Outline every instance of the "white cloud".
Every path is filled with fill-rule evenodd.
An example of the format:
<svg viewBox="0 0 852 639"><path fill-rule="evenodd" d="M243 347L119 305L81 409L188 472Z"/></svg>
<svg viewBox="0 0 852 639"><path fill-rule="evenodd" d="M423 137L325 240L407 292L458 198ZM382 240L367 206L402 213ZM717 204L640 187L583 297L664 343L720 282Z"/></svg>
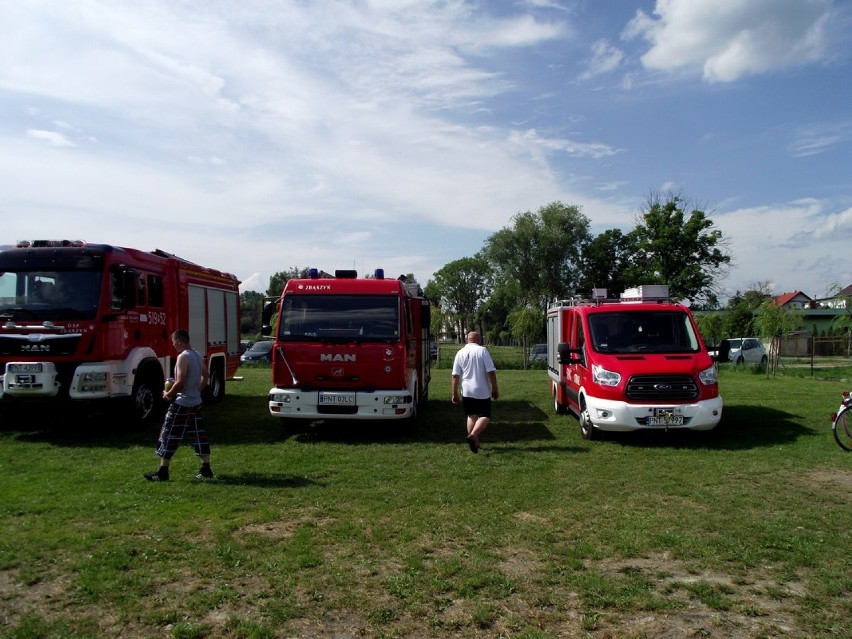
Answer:
<svg viewBox="0 0 852 639"><path fill-rule="evenodd" d="M852 268L845 256L846 248L852 235L852 208L835 213L826 210L823 203L811 198L787 203L739 209L713 216L713 221L731 242L730 252L735 256L738 275L736 281L729 284L731 288L745 290L749 284L760 282L772 282L780 293L796 287L812 297L820 297L829 285L837 283L845 286L852 283Z"/></svg>
<svg viewBox="0 0 852 639"><path fill-rule="evenodd" d="M53 146L62 147L70 147L75 145L66 136L58 132L41 130L29 129L26 133L29 138L46 142Z"/></svg>
<svg viewBox="0 0 852 639"><path fill-rule="evenodd" d="M591 47L591 56L586 69L579 77L580 80L587 80L599 75L611 72L618 68L624 57L624 53L619 49L611 44L604 38L594 41Z"/></svg>
<svg viewBox="0 0 852 639"><path fill-rule="evenodd" d="M729 0L723 3L716 0L657 0L653 18L639 10L623 32L625 39L642 37L652 46L641 58L643 65L650 70L668 71L700 69L707 82L733 82L743 77L812 63L822 59L826 53L827 23L831 14L832 0Z"/></svg>

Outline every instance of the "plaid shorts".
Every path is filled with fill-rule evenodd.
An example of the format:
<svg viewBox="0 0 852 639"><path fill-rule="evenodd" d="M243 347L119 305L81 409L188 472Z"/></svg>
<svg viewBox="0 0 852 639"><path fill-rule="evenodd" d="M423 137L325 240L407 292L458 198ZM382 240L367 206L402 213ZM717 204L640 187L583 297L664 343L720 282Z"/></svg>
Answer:
<svg viewBox="0 0 852 639"><path fill-rule="evenodd" d="M208 437L201 413L201 405L190 407L181 406L173 403L168 408L161 430L156 451L157 456L167 459L171 459L188 433L196 455L201 456L210 455L210 447Z"/></svg>

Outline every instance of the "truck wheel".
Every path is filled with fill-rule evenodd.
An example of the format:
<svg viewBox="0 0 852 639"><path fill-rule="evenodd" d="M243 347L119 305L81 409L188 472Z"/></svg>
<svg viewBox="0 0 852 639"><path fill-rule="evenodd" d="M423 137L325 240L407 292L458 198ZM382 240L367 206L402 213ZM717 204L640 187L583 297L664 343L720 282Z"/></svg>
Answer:
<svg viewBox="0 0 852 639"><path fill-rule="evenodd" d="M210 372L210 378L208 387L206 389L206 399L211 403L217 403L225 396L225 385L224 372L221 365L215 365L213 369Z"/></svg>
<svg viewBox="0 0 852 639"><path fill-rule="evenodd" d="M579 416L579 422L581 435L584 440L592 440L597 439L597 433L591 421L587 407L584 405L581 410Z"/></svg>
<svg viewBox="0 0 852 639"><path fill-rule="evenodd" d="M131 397L131 409L134 420L140 424L149 423L160 416L162 405L161 397L164 384L162 379L151 373L142 371L138 374L135 381Z"/></svg>
<svg viewBox="0 0 852 639"><path fill-rule="evenodd" d="M567 412L567 407L562 403L558 402L558 389L556 384L554 383L552 387L552 394L554 402L554 410L557 415L565 415Z"/></svg>
<svg viewBox="0 0 852 639"><path fill-rule="evenodd" d="M417 420L419 408L419 404L418 397L419 389L415 386L414 394L412 398L412 408L410 418L409 418L412 422Z"/></svg>

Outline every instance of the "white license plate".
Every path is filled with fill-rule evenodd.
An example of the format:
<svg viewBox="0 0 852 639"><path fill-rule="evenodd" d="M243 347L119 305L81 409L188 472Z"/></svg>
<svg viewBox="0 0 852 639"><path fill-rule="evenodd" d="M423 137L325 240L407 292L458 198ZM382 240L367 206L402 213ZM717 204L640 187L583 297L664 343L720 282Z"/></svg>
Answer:
<svg viewBox="0 0 852 639"><path fill-rule="evenodd" d="M8 363L8 373L42 373L42 363Z"/></svg>
<svg viewBox="0 0 852 639"><path fill-rule="evenodd" d="M684 418L679 409L654 409L653 416L648 417L648 426L680 426L684 424Z"/></svg>
<svg viewBox="0 0 852 639"><path fill-rule="evenodd" d="M324 405L355 405L355 393L338 393L320 392L319 397L319 404Z"/></svg>

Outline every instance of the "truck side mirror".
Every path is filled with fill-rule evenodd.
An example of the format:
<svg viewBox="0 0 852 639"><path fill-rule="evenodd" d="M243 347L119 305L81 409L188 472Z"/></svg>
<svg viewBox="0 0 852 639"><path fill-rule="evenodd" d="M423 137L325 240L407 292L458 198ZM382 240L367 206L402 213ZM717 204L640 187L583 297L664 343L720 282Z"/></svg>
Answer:
<svg viewBox="0 0 852 639"><path fill-rule="evenodd" d="M572 349L568 343L559 343L557 347L557 360L559 364L564 365L573 364L582 362L582 349Z"/></svg>
<svg viewBox="0 0 852 639"><path fill-rule="evenodd" d="M262 336L268 336L272 335L272 324L271 320L273 315L277 312L278 306L279 298L265 298L262 310Z"/></svg>

